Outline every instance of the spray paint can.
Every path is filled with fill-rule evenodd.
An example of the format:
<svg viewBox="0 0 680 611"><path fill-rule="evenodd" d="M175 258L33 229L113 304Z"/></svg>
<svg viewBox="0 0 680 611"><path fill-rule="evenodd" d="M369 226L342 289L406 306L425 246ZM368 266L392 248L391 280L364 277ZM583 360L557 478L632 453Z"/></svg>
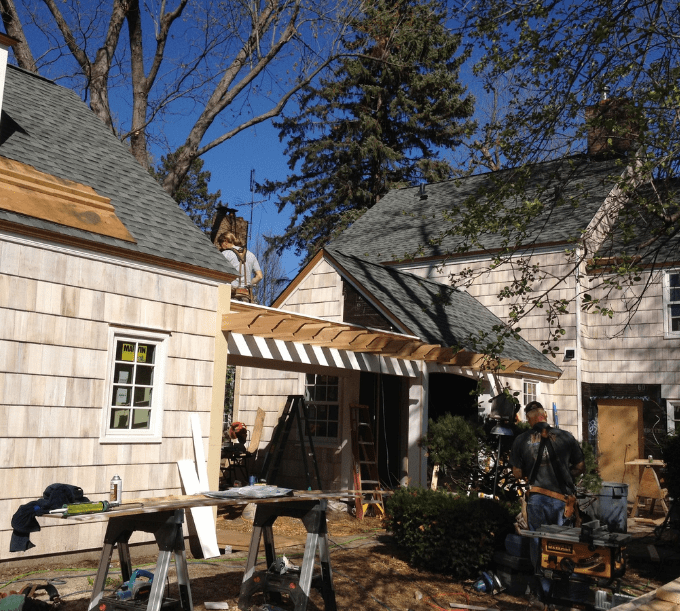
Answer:
<svg viewBox="0 0 680 611"><path fill-rule="evenodd" d="M110 486L110 504L115 505L120 505L122 501L122 480L118 475L114 475L111 481Z"/></svg>

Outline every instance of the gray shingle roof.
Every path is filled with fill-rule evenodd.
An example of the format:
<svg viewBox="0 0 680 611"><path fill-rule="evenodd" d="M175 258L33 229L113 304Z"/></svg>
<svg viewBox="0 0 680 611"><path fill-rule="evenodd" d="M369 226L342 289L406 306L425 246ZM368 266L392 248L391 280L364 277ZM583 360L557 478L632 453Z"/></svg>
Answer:
<svg viewBox="0 0 680 611"><path fill-rule="evenodd" d="M680 261L680 235L677 231L680 221L671 222L670 227L663 226L659 216L658 203L663 201L664 207L663 212L670 218L680 210L680 178L669 178L664 180L656 180L653 185L646 183L636 189L631 205L625 206L619 216L619 221L614 230L600 247L597 256L602 258L619 257L624 255L640 257L643 265L675 264ZM655 213L653 214L647 209L648 205ZM623 226L627 229L624 233Z"/></svg>
<svg viewBox="0 0 680 611"><path fill-rule="evenodd" d="M495 339L494 326L503 324L501 320L475 299L463 291L386 266L380 265L355 256L349 255L335 248L327 248L326 253L371 296L385 308L412 333L427 343L438 344L444 347L459 347L480 354L484 342L477 346L470 340L471 336L479 337L480 332L490 334L490 339ZM527 362L529 367L543 371L561 373L561 369L524 339L506 338L502 357Z"/></svg>
<svg viewBox="0 0 680 611"><path fill-rule="evenodd" d="M140 165L122 143L108 130L75 93L52 82L8 65L0 127L0 156L29 165L42 172L92 187L98 194L110 198L118 217L136 240L136 244L0 209L0 219L98 243L114 246L139 254L149 254L173 261L219 272L236 273L205 235L197 229L173 200Z"/></svg>
<svg viewBox="0 0 680 611"><path fill-rule="evenodd" d="M463 242L460 236L443 234L460 218L455 212L469 197L471 202L480 201L479 191L490 188L495 182L517 181L519 170L505 170L498 172L481 174L426 186L427 199L419 199L419 187L405 188L391 191L379 202L365 213L331 244L334 248L374 261L385 262L403 260L407 253L418 253L415 258L426 257L442 257L453 252ZM533 165L525 186L525 192L528 197L536 196L547 205L542 213L534 219L530 227L530 238L535 244L565 243L577 238L603 202L614 183L612 176L619 176L623 169L616 161L594 162L580 156ZM498 235L488 234L481 237L484 249L498 248L499 243ZM558 206L552 205L557 195L563 203Z"/></svg>

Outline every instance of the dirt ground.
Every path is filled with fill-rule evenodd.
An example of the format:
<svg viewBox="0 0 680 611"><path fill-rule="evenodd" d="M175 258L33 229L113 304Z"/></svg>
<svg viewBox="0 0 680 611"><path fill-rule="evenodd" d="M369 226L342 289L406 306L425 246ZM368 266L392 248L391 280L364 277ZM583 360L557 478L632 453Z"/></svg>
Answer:
<svg viewBox="0 0 680 611"><path fill-rule="evenodd" d="M501 593L495 595L481 594L474 590L472 581L456 582L449 577L415 569L409 566L378 518L366 518L360 521L342 511L331 511L328 525L334 583L338 610L363 610L414 611L457 608L466 605L502 611L514 611L527 608L527 600ZM246 555L242 550L211 560L188 560L192 597L196 611L206 611L206 602L228 603L228 609L236 609ZM36 566L29 570L9 572L0 567L0 593L18 591L28 583L40 584L52 580L63 600L59 611L86 611L97 564L91 563L59 570ZM636 596L653 590L679 575L660 575L656 566L630 566L623 580L623 592ZM297 519L279 518L274 525L275 538L304 541L305 529ZM226 520L222 514L218 519L218 530L248 534L252 528L252 522L242 517ZM283 552L296 566L301 564L303 545L294 545L281 550L277 543L277 552ZM136 558L133 551L133 565L153 571L154 558ZM314 611L325 609L319 593L314 591L307 609ZM120 583L120 574L114 564L109 574L111 581L106 587L114 590ZM174 569L172 566L168 597L177 597L174 587ZM275 606L285 609L293 609L291 602L285 599ZM253 609L265 601L253 598Z"/></svg>

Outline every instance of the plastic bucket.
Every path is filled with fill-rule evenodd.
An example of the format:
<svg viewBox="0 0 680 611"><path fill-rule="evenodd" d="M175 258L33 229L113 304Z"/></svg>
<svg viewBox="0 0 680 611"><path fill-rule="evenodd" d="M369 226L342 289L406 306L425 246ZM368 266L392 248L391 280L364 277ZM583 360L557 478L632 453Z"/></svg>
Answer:
<svg viewBox="0 0 680 611"><path fill-rule="evenodd" d="M593 510L596 518L602 525L606 525L610 532L627 533L627 508L628 484L613 482L602 482L602 486L599 492L595 497L595 501L593 505Z"/></svg>

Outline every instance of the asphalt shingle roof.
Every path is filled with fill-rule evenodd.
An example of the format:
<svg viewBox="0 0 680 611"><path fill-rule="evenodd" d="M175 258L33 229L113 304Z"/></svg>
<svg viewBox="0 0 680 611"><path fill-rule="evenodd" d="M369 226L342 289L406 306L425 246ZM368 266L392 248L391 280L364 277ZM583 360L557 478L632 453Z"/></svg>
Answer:
<svg viewBox="0 0 680 611"><path fill-rule="evenodd" d="M42 172L92 187L100 195L110 198L116 214L136 240L136 244L0 209L0 219L120 248L140 254L148 254L218 272L237 273L201 231L197 229L176 203L140 165L126 148L104 125L75 93L50 81L12 66L7 67L0 131L0 156L29 165Z"/></svg>
<svg viewBox="0 0 680 611"><path fill-rule="evenodd" d="M489 333L492 340L497 337L492 328L496 325L503 325L502 321L474 298L463 291L386 266L381 265L343 252L336 248L326 248L327 254L372 296L412 333L427 343L438 344L444 347L459 347L479 354L484 343L476 345L470 340L470 336L479 337L479 333ZM561 373L561 369L525 340L511 338L506 339L502 357L525 362L533 369Z"/></svg>
<svg viewBox="0 0 680 611"><path fill-rule="evenodd" d="M660 203L664 204L663 213L671 217L680 210L680 178L655 181L653 186L649 183L645 183L637 189L632 198L632 203L624 207L619 216L619 222L611 234L600 247L596 257L605 258L627 256L640 257L642 264L649 265L676 263L680 260L680 233L675 233L679 224L677 220L668 227L664 227L658 215L661 211L656 207ZM656 210L656 215L645 209L647 205ZM626 226L628 231L624 231L622 225Z"/></svg>
<svg viewBox="0 0 680 611"><path fill-rule="evenodd" d="M443 257L455 251L462 241L461 236L441 234L456 223L456 210L467 200L478 201L482 190L490 188L494 181L517 181L517 172L513 170L498 171L426 185L427 200L419 198L419 187L405 188L391 191L331 243L332 247L378 262L399 261L404 259L406 254L418 253L415 257ZM591 161L581 155L533 165L523 191L527 197L537 196L546 204L552 204L558 196L564 203L558 206L546 205L543 212L535 218L530 227L530 238L536 244L566 243L577 238L600 206L614 185L614 176L619 176L624 169L615 161ZM498 235L488 234L480 237L485 250L499 247Z"/></svg>

